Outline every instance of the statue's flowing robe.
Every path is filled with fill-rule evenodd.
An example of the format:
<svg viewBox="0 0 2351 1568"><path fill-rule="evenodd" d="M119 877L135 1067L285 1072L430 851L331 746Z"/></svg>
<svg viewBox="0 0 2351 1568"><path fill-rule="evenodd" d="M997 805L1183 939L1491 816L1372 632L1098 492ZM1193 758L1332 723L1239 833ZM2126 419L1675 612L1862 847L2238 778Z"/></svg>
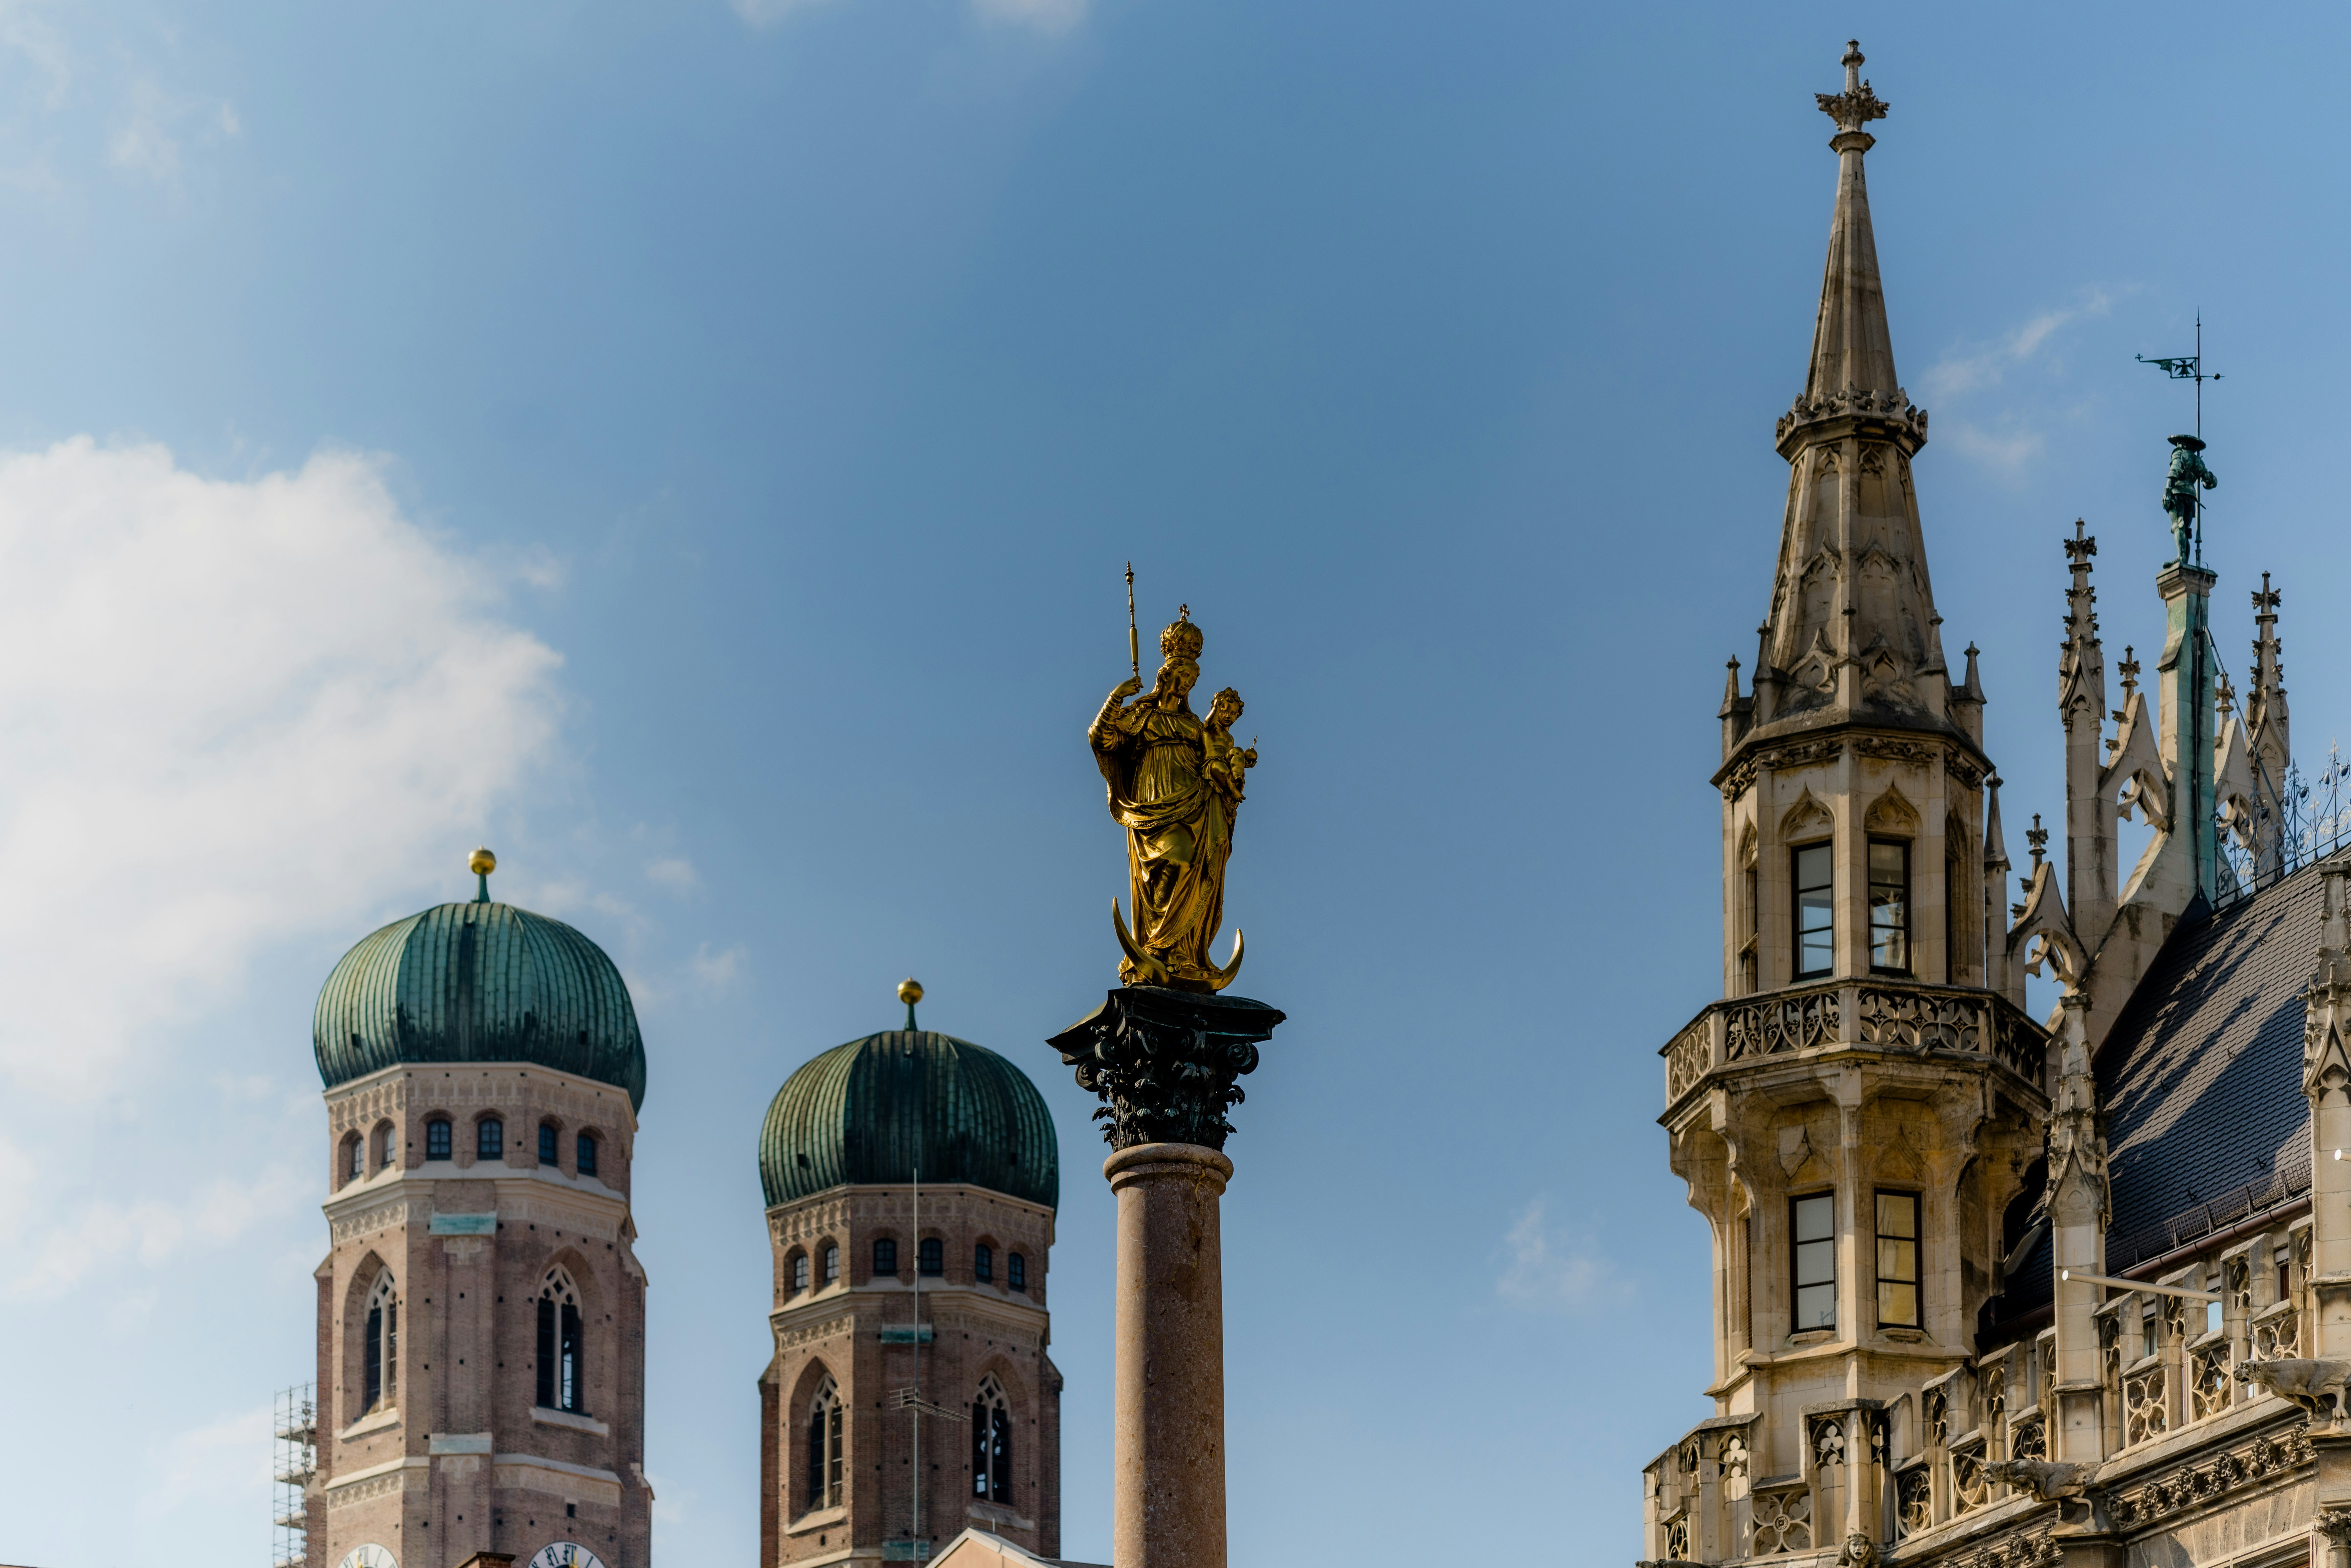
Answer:
<svg viewBox="0 0 2351 1568"><path fill-rule="evenodd" d="M1110 812L1127 830L1136 945L1158 957L1176 977L1198 979L1216 972L1208 949L1221 925L1225 872L1232 843L1228 798L1202 775L1205 754L1202 722L1186 708L1167 712L1147 699L1129 706L1106 709L1090 737L1107 787Z"/></svg>

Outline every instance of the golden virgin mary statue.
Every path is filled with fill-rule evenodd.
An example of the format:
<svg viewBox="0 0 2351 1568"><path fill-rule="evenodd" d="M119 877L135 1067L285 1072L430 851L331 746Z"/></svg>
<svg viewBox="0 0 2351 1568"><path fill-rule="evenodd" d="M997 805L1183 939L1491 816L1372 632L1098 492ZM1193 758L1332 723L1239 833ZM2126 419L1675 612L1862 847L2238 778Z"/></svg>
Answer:
<svg viewBox="0 0 2351 1568"><path fill-rule="evenodd" d="M1203 635L1185 612L1159 637L1163 662L1147 694L1137 677L1123 681L1110 694L1088 734L1106 785L1111 815L1127 831L1134 924L1131 931L1113 900L1113 917L1124 957L1119 971L1123 983L1204 992L1220 991L1238 973L1243 943L1238 928L1229 965L1216 967L1208 951L1222 921L1225 874L1234 821L1257 750L1235 746L1229 731L1244 708L1238 692L1228 687L1216 695L1206 721L1192 713L1187 695L1198 678Z"/></svg>

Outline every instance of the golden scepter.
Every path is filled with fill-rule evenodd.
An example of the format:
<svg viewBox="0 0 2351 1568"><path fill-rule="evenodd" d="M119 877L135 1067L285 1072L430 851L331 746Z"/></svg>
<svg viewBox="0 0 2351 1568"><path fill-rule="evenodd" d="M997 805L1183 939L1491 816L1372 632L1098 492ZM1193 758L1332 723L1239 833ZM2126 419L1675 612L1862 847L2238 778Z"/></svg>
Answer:
<svg viewBox="0 0 2351 1568"><path fill-rule="evenodd" d="M1131 561L1126 564L1125 575L1130 615L1130 653L1134 676L1139 683L1139 637L1136 626L1134 585L1134 577Z"/></svg>

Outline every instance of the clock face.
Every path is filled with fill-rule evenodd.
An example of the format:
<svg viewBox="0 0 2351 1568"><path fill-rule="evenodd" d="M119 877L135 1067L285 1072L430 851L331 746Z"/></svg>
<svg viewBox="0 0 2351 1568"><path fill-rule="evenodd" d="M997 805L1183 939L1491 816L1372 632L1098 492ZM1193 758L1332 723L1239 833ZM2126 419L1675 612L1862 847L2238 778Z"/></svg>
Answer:
<svg viewBox="0 0 2351 1568"><path fill-rule="evenodd" d="M529 1568L605 1568L604 1564L586 1547L573 1542L559 1542L545 1546L530 1560Z"/></svg>
<svg viewBox="0 0 2351 1568"><path fill-rule="evenodd" d="M380 1544L367 1543L356 1547L340 1561L340 1568L398 1568L397 1561L392 1552Z"/></svg>

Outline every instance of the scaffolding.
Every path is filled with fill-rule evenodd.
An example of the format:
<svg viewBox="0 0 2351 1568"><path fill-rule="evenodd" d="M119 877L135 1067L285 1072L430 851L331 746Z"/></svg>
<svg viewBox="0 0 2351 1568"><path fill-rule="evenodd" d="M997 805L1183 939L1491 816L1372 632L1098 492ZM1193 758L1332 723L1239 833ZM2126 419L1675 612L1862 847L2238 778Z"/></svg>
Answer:
<svg viewBox="0 0 2351 1568"><path fill-rule="evenodd" d="M317 1435L314 1385L307 1383L280 1390L274 1402L273 1522L274 1537L273 1568L307 1568L307 1491L316 1474Z"/></svg>

